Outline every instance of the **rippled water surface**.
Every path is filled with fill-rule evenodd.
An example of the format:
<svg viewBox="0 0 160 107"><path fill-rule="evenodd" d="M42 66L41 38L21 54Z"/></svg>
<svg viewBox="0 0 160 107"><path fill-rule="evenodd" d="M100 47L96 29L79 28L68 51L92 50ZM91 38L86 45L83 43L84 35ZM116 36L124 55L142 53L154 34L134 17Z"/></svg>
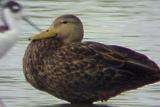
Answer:
<svg viewBox="0 0 160 107"><path fill-rule="evenodd" d="M45 29L48 27L57 16L64 14L73 14L77 15L81 19L84 24L85 32L85 40L95 41L107 44L112 44L119 45L131 48L137 51L145 54L151 58L160 65L160 0L43 0L19 0L19 2L23 4L26 12L30 15L30 19L36 23L40 28ZM28 43L27 38L32 34L37 32L25 23L21 21L21 35L19 40L12 50L2 59L0 61L0 96L8 107L72 107L68 105L63 104L67 102L58 99L43 92L39 91L35 89L25 81L23 74L22 67L22 58ZM155 84L146 86L137 90L129 91L111 99L107 102L98 102L97 101L98 105L92 106L83 106L86 107L108 107L104 105L107 105L113 107L152 107L150 106L159 107L160 105L160 82ZM82 107L82 105L71 105L74 107Z"/></svg>

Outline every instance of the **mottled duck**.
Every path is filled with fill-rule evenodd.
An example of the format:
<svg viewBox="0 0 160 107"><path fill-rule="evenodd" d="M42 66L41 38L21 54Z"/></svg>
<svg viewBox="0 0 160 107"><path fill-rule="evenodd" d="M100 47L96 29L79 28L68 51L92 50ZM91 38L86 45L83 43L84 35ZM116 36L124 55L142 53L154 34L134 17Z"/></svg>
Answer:
<svg viewBox="0 0 160 107"><path fill-rule="evenodd" d="M160 70L158 66L154 62L144 55L127 48L119 46L111 45L105 45L100 43L94 42L82 42L84 32L82 23L79 18L73 15L64 15L57 18L46 31L41 32L40 34L34 35L30 38L32 40L27 49L26 50L23 60L23 67L26 80L34 87L40 90L45 91L54 96L61 99L68 101L72 103L92 103L99 100L103 101L115 96L125 91L135 89L145 85L157 82L160 80Z"/></svg>

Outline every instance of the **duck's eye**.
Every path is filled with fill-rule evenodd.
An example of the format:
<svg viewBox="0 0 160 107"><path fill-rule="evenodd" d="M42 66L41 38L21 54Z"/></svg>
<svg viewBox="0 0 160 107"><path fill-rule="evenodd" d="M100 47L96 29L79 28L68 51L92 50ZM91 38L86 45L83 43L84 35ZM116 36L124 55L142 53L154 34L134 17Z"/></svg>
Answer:
<svg viewBox="0 0 160 107"><path fill-rule="evenodd" d="M69 22L65 21L62 21L63 24L67 24Z"/></svg>

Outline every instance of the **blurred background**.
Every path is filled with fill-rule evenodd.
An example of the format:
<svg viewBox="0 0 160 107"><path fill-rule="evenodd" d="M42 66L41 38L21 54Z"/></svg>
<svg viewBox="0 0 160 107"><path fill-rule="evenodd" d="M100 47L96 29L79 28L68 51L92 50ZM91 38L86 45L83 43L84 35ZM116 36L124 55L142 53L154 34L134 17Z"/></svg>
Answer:
<svg viewBox="0 0 160 107"><path fill-rule="evenodd" d="M130 48L147 55L157 63L160 65L160 4L160 0L97 0L18 0L24 7L26 12L29 16L32 21L42 29L46 29L52 22L55 18L63 14L74 14L78 16L83 21L85 32L84 41L95 41L100 42L106 44L111 44L124 46ZM60 105L67 102L58 99L44 92L39 91L33 88L30 84L26 82L23 74L22 63L22 59L26 48L29 42L28 39L32 34L39 33L23 21L20 25L21 34L20 38L16 45L11 50L4 58L0 60L0 96L8 107L70 107L66 105ZM115 107L159 107L160 105L160 82L158 83L146 86L137 90L129 91L111 99L107 102L97 102L98 104L102 104ZM97 106L100 107L108 107L106 106Z"/></svg>

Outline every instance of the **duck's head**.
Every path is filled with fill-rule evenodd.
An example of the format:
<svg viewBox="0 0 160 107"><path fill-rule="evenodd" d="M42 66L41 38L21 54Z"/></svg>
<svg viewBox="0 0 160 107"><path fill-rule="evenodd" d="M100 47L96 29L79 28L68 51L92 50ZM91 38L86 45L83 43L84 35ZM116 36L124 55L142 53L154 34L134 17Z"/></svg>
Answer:
<svg viewBox="0 0 160 107"><path fill-rule="evenodd" d="M73 15L63 15L57 18L56 19L50 26L47 30L42 32L39 34L34 35L29 39L34 40L36 40L48 38L57 38L63 42L64 43L70 43L77 42L81 42L82 38L83 40L83 36L84 30L83 32L83 27L82 23L79 18Z"/></svg>

